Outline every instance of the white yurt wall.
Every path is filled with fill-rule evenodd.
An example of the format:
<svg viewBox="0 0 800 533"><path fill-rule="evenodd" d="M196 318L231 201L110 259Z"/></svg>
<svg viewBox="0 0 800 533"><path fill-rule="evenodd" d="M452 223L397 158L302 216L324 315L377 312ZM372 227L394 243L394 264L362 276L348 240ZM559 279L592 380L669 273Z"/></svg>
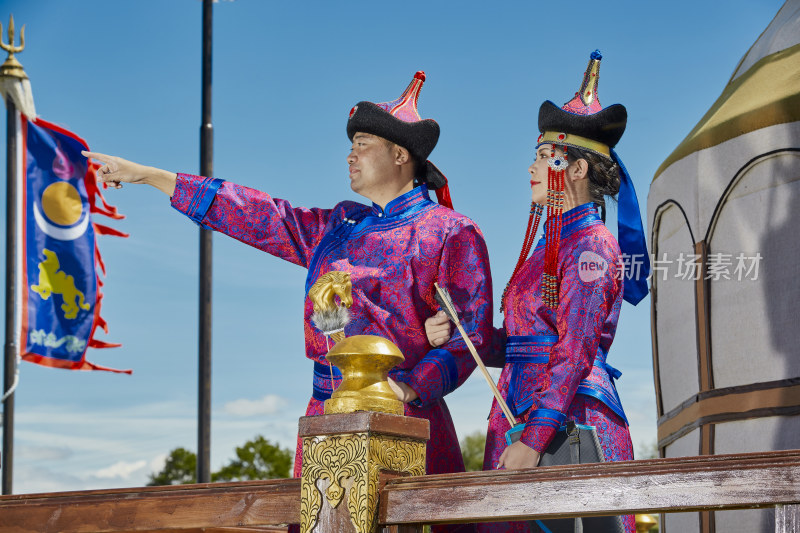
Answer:
<svg viewBox="0 0 800 533"><path fill-rule="evenodd" d="M740 62L717 101L657 171L648 195L648 222L656 268L651 284L654 376L657 396L659 448L662 456L673 457L800 448L800 333L795 302L800 294L800 52L800 0L789 0ZM664 532L754 532L775 530L772 510L665 515ZM690 263L700 266L699 276L692 276Z"/></svg>

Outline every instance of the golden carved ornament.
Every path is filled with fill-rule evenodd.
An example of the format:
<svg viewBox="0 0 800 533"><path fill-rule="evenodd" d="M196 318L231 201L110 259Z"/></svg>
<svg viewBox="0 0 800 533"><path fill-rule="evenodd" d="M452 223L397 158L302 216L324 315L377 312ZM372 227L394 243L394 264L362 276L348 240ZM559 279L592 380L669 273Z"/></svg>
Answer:
<svg viewBox="0 0 800 533"><path fill-rule="evenodd" d="M323 502L323 495L316 483L321 479L330 481L324 493L326 502L334 509L339 505L347 492L347 506L351 521L358 533L373 532L377 517L379 475L383 471L416 476L425 474L425 442L412 439L377 434L358 433L347 435L336 435L321 437L308 437L303 439L303 471L301 485L301 533L311 533L316 525Z"/></svg>
<svg viewBox="0 0 800 533"><path fill-rule="evenodd" d="M353 484L348 502L348 510L354 524L361 524L364 529L356 530L367 532L375 530L379 495L378 486L380 472L385 471L413 476L424 476L426 472L426 447L423 442L410 439L380 436L369 440L369 474L366 480L366 487L359 485L357 479Z"/></svg>
<svg viewBox="0 0 800 533"><path fill-rule="evenodd" d="M366 456L367 448L367 433L350 435L309 438L303 438L303 469L301 485L301 532L310 533L316 523L322 503L322 496L316 485L316 480L325 479L331 481L325 492L326 499L332 508L337 508L345 492L343 484L346 479L366 477L367 460Z"/></svg>

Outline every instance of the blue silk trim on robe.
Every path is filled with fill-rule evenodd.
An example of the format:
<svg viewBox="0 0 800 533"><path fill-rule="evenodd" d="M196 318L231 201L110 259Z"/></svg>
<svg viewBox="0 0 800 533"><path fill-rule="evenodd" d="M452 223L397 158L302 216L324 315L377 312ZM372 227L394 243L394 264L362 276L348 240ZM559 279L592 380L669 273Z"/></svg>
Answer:
<svg viewBox="0 0 800 533"><path fill-rule="evenodd" d="M523 400L521 390L521 379L535 377L543 374L549 361L549 353L552 347L558 340L558 335L535 335L533 336L508 336L506 346L506 363L512 365L507 398L507 402L513 414L517 416L529 409L533 403L533 393ZM621 377L621 372L605 362L607 355L599 346L593 367L609 375L610 390L587 379L582 379L575 393L595 398L604 403L627 423L627 419L612 380ZM540 372L534 371L532 376L521 376L526 364L538 364L545 365ZM542 410L533 410L531 416L535 413Z"/></svg>
<svg viewBox="0 0 800 533"><path fill-rule="evenodd" d="M577 388L576 393L595 398L606 405L627 423L628 421L623 409L618 393L614 385L614 380L619 378L622 374L622 372L605 362L607 355L600 347L594 362L594 367L606 372L609 377L610 389L605 388L587 379L582 380Z"/></svg>
<svg viewBox="0 0 800 533"><path fill-rule="evenodd" d="M192 198L189 208L185 214L198 225L206 229L211 229L201 223L213 201L217 192L224 180L207 177L204 177L202 180L198 189Z"/></svg>
<svg viewBox="0 0 800 533"><path fill-rule="evenodd" d="M435 364L441 375L443 382L442 386L444 395L448 394L456 388L458 381L458 369L455 360L450 351L440 348L431 350L427 353L421 362ZM421 402L418 403L421 407Z"/></svg>
<svg viewBox="0 0 800 533"><path fill-rule="evenodd" d="M319 401L324 401L330 398L332 393L335 388L341 381L341 373L337 367L320 362L314 361L313 382L313 389L312 396ZM335 387L331 380L331 369L332 369L335 382Z"/></svg>
<svg viewBox="0 0 800 533"><path fill-rule="evenodd" d="M412 222L418 215L436 207L437 203L431 201L426 185L421 185L389 202L384 209L374 202L369 211L359 210L347 213L342 221L321 239L310 262L306 283L306 294L318 277L321 265L330 252L347 240L358 237L370 231L386 231ZM458 368L452 355L447 349L437 349L429 351L421 362L435 365L442 377L443 395L452 392L458 386ZM315 362L313 397L321 401L328 399L335 387L331 387L330 370L325 364ZM399 382L407 382L410 378L410 371L395 368L388 375ZM334 380L341 375L334 366ZM420 400L415 400L410 404L418 406L422 405Z"/></svg>
<svg viewBox="0 0 800 533"><path fill-rule="evenodd" d="M406 224L416 215L420 213L436 207L438 204L430 200L427 185L421 185L396 198L387 204L385 209L381 209L379 205L373 203L370 213L357 224L353 231L353 239L372 229L382 231Z"/></svg>
<svg viewBox="0 0 800 533"><path fill-rule="evenodd" d="M367 232L376 230L383 231L407 224L412 221L415 216L439 205L430 200L427 185L421 185L396 198L387 204L385 209L374 203L368 212L362 211L348 213L341 223L323 237L318 245L310 262L306 282L306 294L319 276L320 263L335 247L351 238L356 238Z"/></svg>
<svg viewBox="0 0 800 533"><path fill-rule="evenodd" d="M537 409L531 412L528 417L527 424L533 424L541 426L547 426L559 429L566 419L566 415L556 410L543 408L541 409Z"/></svg>
<svg viewBox="0 0 800 533"><path fill-rule="evenodd" d="M320 261L336 246L346 240L354 228L358 220L365 215L361 212L348 213L339 225L326 234L320 241L315 250L309 265L305 286L306 295L315 281L319 278Z"/></svg>
<svg viewBox="0 0 800 533"><path fill-rule="evenodd" d="M565 239L577 231L585 227L603 223L595 204L590 202L575 207L562 215L562 222L561 239ZM543 247L546 241L545 237L547 228L550 221L546 219L545 224L545 230L537 243L536 248Z"/></svg>

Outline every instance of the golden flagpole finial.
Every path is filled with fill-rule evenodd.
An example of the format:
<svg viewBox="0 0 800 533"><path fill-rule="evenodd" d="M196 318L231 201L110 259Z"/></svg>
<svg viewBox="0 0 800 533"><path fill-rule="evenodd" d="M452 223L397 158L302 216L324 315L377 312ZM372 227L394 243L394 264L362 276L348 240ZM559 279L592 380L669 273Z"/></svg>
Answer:
<svg viewBox="0 0 800 533"><path fill-rule="evenodd" d="M20 46L14 46L15 29L13 16L11 14L8 29L8 43L3 42L2 37L2 23L0 23L0 47L9 54L5 61L0 67L0 77L4 77L8 76L23 79L28 78L24 71L22 66L13 55L22 52L25 46L25 25L22 26L20 34Z"/></svg>

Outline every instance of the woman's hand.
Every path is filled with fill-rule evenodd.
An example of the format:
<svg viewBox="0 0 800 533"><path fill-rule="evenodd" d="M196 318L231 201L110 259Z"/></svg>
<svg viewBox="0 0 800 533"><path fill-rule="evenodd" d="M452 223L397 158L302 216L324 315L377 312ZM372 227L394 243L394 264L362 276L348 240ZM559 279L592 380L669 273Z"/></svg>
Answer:
<svg viewBox="0 0 800 533"><path fill-rule="evenodd" d="M97 180L102 183L106 183L115 188L122 188L122 183L149 184L170 196L174 193L177 175L171 172L139 164L119 157L87 151L82 151L82 155L88 158L93 158L101 162L102 166L97 170Z"/></svg>
<svg viewBox="0 0 800 533"><path fill-rule="evenodd" d="M400 401L404 403L412 402L418 398L418 394L407 384L403 382L397 382L390 378L387 378L390 387Z"/></svg>
<svg viewBox="0 0 800 533"><path fill-rule="evenodd" d="M501 455L499 459L498 468L503 468L510 470L534 468L538 465L540 458L540 453L518 440L506 448Z"/></svg>
<svg viewBox="0 0 800 533"><path fill-rule="evenodd" d="M444 311L440 311L425 321L425 329L427 338L430 345L434 347L438 347L443 345L448 342L452 334L452 326L450 321Z"/></svg>

